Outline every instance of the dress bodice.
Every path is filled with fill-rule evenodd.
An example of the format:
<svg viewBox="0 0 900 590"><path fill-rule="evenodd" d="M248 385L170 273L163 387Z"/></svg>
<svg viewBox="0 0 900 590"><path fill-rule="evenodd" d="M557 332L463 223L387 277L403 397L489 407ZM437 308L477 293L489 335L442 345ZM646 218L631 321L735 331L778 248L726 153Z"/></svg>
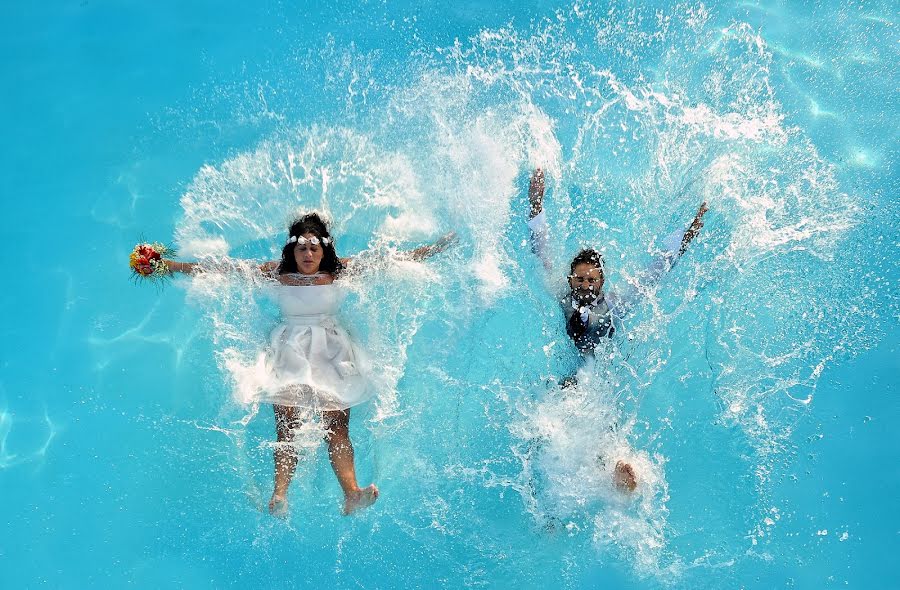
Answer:
<svg viewBox="0 0 900 590"><path fill-rule="evenodd" d="M333 283L324 285L298 286L280 285L275 287L278 301L282 314L286 320L310 318L323 318L336 315L346 296L345 290Z"/></svg>

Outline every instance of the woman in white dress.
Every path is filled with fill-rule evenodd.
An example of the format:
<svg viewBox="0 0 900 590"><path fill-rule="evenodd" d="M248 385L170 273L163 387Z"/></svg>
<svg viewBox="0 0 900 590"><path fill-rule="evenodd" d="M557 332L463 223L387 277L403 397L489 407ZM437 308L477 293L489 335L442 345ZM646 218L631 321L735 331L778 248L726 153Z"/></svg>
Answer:
<svg viewBox="0 0 900 590"><path fill-rule="evenodd" d="M314 212L297 219L291 226L281 261L262 264L260 271L278 281L277 296L284 320L272 333L267 361L270 375L266 385L249 402L272 403L276 418L277 444L274 451L275 483L269 506L271 514L281 515L287 512L287 492L297 464L297 450L292 444L294 432L300 425L298 408L310 408L321 413L326 432L329 459L345 497L343 511L345 515L372 505L380 495L375 483L361 488L356 479L353 447L349 437L350 408L369 400L372 394L366 375L365 361L355 343L337 321L336 314L346 294L335 281L352 261L338 258L333 240L324 221ZM452 233L432 245L419 248L410 253L411 257L420 260L445 249L452 238ZM197 264L166 261L171 271L192 273Z"/></svg>

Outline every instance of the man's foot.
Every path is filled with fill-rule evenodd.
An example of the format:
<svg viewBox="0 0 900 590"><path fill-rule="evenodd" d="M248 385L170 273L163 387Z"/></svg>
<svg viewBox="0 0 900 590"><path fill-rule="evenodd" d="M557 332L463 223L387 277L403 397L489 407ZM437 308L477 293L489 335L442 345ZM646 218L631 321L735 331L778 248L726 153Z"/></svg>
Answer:
<svg viewBox="0 0 900 590"><path fill-rule="evenodd" d="M288 512L288 503L285 497L274 493L268 504L270 515L280 518L286 517Z"/></svg>
<svg viewBox="0 0 900 590"><path fill-rule="evenodd" d="M373 483L370 486L351 492L345 496L345 505L343 511L343 515L348 515L372 505L377 499L379 495L379 490Z"/></svg>
<svg viewBox="0 0 900 590"><path fill-rule="evenodd" d="M613 476L614 483L617 488L624 492L634 492L637 486L636 476L633 468L631 465L620 460L616 464Z"/></svg>

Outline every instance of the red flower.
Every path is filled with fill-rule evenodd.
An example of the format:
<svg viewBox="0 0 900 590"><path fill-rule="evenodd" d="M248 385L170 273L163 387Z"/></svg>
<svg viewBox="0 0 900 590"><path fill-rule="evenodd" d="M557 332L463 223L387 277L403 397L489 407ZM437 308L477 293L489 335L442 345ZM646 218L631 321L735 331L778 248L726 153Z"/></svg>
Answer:
<svg viewBox="0 0 900 590"><path fill-rule="evenodd" d="M135 246L130 257L130 265L135 273L145 277L153 275L165 275L168 269L163 261L161 252L157 251L153 244L143 243ZM161 247L163 253L168 251L165 247Z"/></svg>
<svg viewBox="0 0 900 590"><path fill-rule="evenodd" d="M155 251L155 250L151 245L147 244L143 244L138 247L138 254L142 257L149 259L160 259L161 257L159 253Z"/></svg>

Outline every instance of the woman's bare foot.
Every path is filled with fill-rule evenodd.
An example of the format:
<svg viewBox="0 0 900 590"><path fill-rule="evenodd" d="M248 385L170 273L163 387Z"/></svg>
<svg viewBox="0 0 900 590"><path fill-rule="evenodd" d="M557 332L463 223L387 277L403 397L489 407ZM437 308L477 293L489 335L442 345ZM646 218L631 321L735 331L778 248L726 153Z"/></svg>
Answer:
<svg viewBox="0 0 900 590"><path fill-rule="evenodd" d="M356 511L360 510L372 505L377 499L379 495L379 490L373 483L369 486L346 494L345 499L345 505L343 511L343 515L349 515Z"/></svg>
<svg viewBox="0 0 900 590"><path fill-rule="evenodd" d="M633 468L631 465L620 460L616 463L613 476L614 483L619 490L626 492L634 492L637 486L636 476Z"/></svg>
<svg viewBox="0 0 900 590"><path fill-rule="evenodd" d="M279 518L283 518L287 515L288 509L288 503L285 497L277 494L273 494L268 506L271 515Z"/></svg>

